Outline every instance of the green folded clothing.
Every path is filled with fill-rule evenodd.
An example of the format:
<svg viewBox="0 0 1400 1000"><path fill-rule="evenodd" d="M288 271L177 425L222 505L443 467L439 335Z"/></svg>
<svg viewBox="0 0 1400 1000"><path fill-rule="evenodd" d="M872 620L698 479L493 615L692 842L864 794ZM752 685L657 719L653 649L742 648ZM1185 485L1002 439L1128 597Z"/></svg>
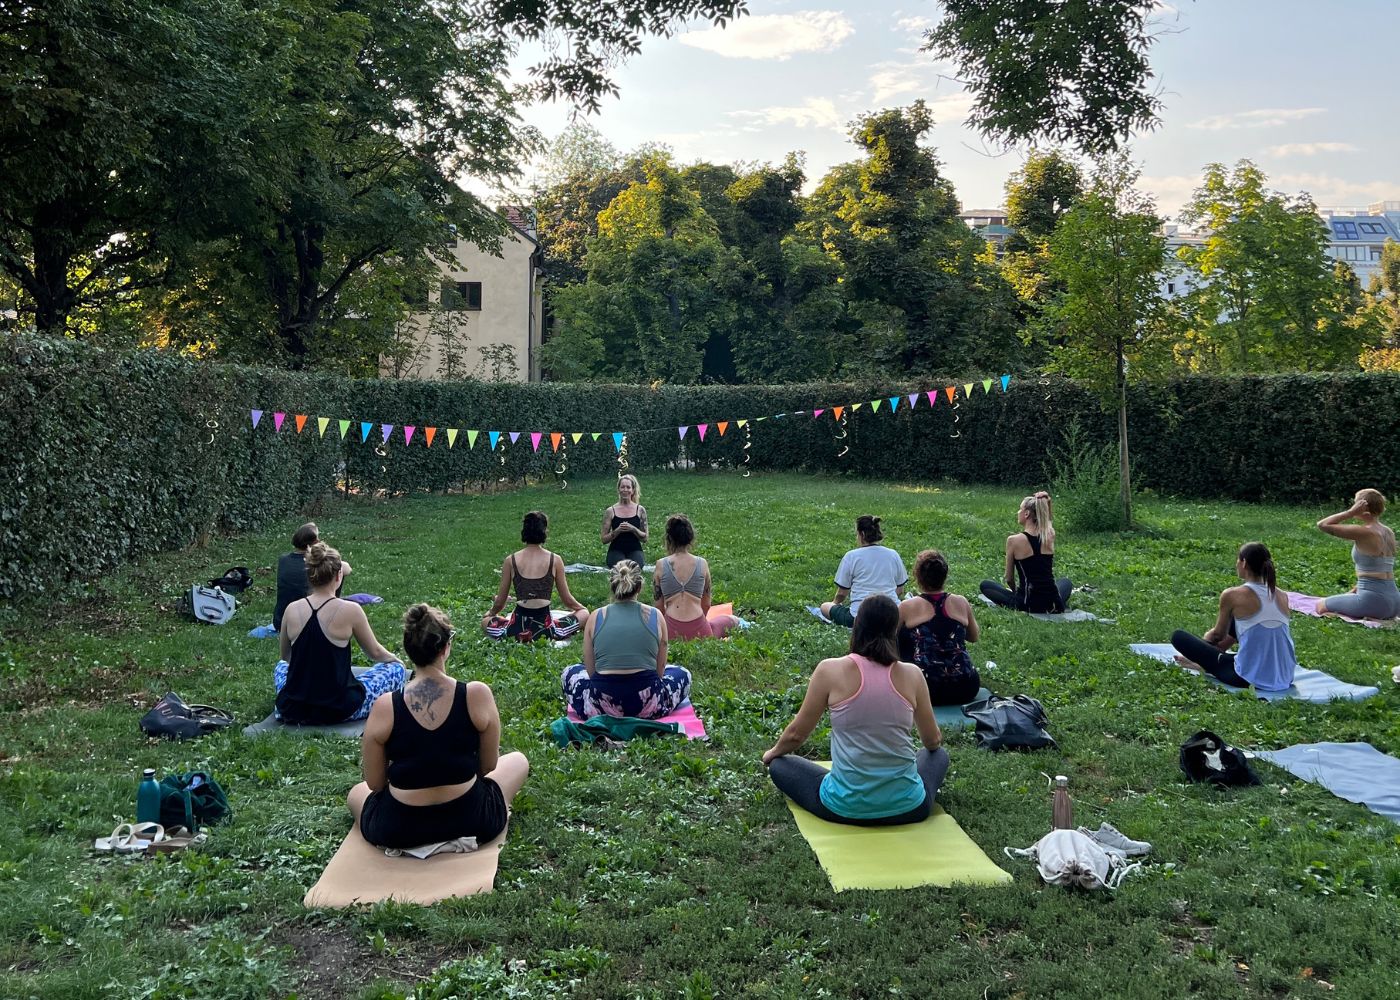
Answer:
<svg viewBox="0 0 1400 1000"><path fill-rule="evenodd" d="M601 740L625 742L638 737L676 734L685 735L682 725L676 722L666 722L629 717L598 716L580 721L564 717L554 720L550 727L552 736L561 749L574 745L591 745Z"/></svg>

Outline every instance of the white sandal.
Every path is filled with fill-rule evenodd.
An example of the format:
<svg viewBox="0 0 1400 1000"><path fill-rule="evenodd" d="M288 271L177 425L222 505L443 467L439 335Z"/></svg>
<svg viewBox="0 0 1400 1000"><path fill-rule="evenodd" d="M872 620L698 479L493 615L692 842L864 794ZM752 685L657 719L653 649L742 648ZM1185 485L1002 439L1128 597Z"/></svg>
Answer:
<svg viewBox="0 0 1400 1000"><path fill-rule="evenodd" d="M149 823L136 825L127 822L116 827L110 836L105 838L96 838L94 842L94 850L112 853L136 853L147 850L154 841L163 839L165 830L158 824Z"/></svg>

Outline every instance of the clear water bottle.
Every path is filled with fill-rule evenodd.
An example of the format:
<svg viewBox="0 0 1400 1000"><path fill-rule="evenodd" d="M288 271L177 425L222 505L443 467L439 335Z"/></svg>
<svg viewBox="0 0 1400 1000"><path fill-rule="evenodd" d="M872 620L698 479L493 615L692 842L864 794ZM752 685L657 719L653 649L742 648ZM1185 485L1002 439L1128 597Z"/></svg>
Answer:
<svg viewBox="0 0 1400 1000"><path fill-rule="evenodd" d="M1052 805L1052 829L1073 829L1072 804L1067 790L1068 780L1065 775L1057 775L1054 780L1054 789Z"/></svg>
<svg viewBox="0 0 1400 1000"><path fill-rule="evenodd" d="M160 793L154 769L148 768L143 771L142 778L138 786L136 808L136 818L138 823L159 823L160 817Z"/></svg>

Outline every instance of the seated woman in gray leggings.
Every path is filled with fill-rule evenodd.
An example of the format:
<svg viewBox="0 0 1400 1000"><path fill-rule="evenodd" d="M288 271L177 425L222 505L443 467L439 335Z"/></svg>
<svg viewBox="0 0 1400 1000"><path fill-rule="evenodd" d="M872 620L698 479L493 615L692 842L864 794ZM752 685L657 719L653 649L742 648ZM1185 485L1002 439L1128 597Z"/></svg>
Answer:
<svg viewBox="0 0 1400 1000"><path fill-rule="evenodd" d="M1324 532L1353 542L1352 555L1358 583L1351 593L1327 597L1317 603L1319 614L1338 614L1354 618L1393 619L1400 615L1400 591L1396 585L1394 571L1396 551L1396 538L1393 530L1380 521L1387 500L1378 490L1368 488L1358 491L1350 508L1317 521L1317 527Z"/></svg>
<svg viewBox="0 0 1400 1000"><path fill-rule="evenodd" d="M927 683L918 667L899 660L896 637L899 623L899 605L881 593L864 598L854 621L849 655L821 661L814 671L798 714L763 758L774 784L800 807L822 819L836 823L877 826L920 822L927 818L950 762L931 705ZM831 718L831 770L794 754L829 710ZM909 732L916 726L925 748L916 753Z"/></svg>

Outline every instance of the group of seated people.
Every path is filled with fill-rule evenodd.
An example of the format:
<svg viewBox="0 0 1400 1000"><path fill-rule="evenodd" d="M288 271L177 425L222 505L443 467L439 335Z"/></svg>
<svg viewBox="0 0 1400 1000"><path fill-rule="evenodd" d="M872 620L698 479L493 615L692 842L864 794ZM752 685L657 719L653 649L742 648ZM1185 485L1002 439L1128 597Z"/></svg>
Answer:
<svg viewBox="0 0 1400 1000"><path fill-rule="evenodd" d="M404 615L403 647L413 665L413 676L376 638L360 605L336 597L349 568L337 551L321 541L312 525L299 529L307 593L280 606L281 659L274 670L277 712L284 721L316 725L364 718L363 781L350 792L349 806L369 842L385 847L406 847L469 835L488 841L504 828L509 804L529 773L523 753L500 754L500 717L489 685L452 680L446 666L455 632L445 613L423 603ZM981 681L965 646L981 633L968 599L947 592L948 560L935 549L921 551L914 561L918 595L901 601L908 580L898 555L883 545L879 518L863 516L855 523L860 547L847 553L837 572L837 598L822 610L851 626L848 654L820 661L796 716L763 759L776 786L806 810L835 822L874 825L914 822L927 816L949 764L932 706L964 704L977 694ZM656 564L652 606L642 603L642 565L635 559L619 559L609 570L610 603L592 613L571 597L560 557L543 548L549 523L541 512L530 512L524 519L521 549L502 563L501 586L486 622L495 619L514 584L518 604L512 617L544 629L555 586L583 631L582 660L564 670L560 681L568 710L582 719L601 714L653 719L674 713L690 697L691 672L667 662L668 639L722 635L734 622L708 619L711 590L708 564L691 552L695 529L682 514L667 519L667 556ZM1202 639L1180 630L1171 637L1182 662L1204 670L1228 685L1279 691L1290 686L1297 663L1288 626L1289 608L1267 546L1252 541L1240 548L1235 569L1243 583L1221 592L1217 620ZM1318 521L1319 529L1351 541L1359 578L1355 593L1326 599L1326 611L1380 617L1400 611L1394 577L1395 535L1381 520L1386 498L1370 489L1359 491L1351 508ZM1036 493L1017 510L1023 531L1007 539L1007 583L1018 586L989 598L1021 609L1063 610L1069 583L1053 578L1054 533L1048 495ZM794 753L830 712L832 767L829 772ZM375 666L357 675L350 667L352 637ZM912 726L924 744L917 754L908 736Z"/></svg>

